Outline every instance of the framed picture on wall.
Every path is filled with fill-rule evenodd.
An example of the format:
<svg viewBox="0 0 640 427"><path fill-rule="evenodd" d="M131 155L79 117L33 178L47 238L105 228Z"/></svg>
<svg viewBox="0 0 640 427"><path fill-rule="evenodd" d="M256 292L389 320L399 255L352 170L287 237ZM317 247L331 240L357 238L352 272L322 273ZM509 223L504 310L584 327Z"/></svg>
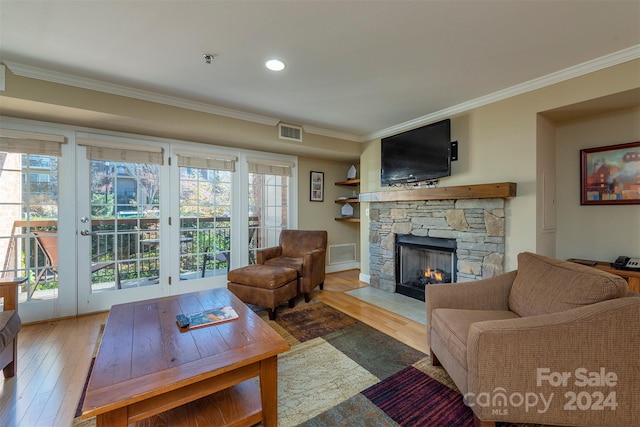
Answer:
<svg viewBox="0 0 640 427"><path fill-rule="evenodd" d="M609 205L640 204L640 142L627 143L580 150L581 162L581 192L580 199L581 205Z"/></svg>
<svg viewBox="0 0 640 427"><path fill-rule="evenodd" d="M310 201L322 202L324 195L324 172L312 171L310 173Z"/></svg>

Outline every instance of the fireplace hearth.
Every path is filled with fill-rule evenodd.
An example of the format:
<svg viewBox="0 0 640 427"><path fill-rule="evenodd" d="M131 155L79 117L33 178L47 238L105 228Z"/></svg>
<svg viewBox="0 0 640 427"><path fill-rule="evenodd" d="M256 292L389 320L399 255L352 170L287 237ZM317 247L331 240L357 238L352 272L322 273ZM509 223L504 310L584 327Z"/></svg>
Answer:
<svg viewBox="0 0 640 427"><path fill-rule="evenodd" d="M449 283L456 282L456 249L457 245L455 239L437 238L409 235L396 235L396 292L416 299L425 300L425 286L430 284Z"/></svg>

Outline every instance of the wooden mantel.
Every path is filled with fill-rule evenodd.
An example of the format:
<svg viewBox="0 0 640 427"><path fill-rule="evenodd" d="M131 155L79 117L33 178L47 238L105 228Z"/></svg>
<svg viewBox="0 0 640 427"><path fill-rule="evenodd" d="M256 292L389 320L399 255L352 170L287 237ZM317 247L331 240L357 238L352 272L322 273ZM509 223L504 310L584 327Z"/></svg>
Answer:
<svg viewBox="0 0 640 427"><path fill-rule="evenodd" d="M408 190L361 193L359 196L359 202L382 202L405 201L432 200L469 199L498 198L511 198L516 196L516 183L506 182L501 183L496 183L472 185L428 188L421 188Z"/></svg>

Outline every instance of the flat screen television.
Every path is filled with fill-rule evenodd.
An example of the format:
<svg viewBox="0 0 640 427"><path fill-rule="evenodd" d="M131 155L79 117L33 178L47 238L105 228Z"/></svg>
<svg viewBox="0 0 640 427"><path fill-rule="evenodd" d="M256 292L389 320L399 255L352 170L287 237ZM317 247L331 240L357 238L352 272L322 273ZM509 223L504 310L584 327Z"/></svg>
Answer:
<svg viewBox="0 0 640 427"><path fill-rule="evenodd" d="M381 186L432 180L451 175L451 152L450 119L441 121L385 138L381 139Z"/></svg>

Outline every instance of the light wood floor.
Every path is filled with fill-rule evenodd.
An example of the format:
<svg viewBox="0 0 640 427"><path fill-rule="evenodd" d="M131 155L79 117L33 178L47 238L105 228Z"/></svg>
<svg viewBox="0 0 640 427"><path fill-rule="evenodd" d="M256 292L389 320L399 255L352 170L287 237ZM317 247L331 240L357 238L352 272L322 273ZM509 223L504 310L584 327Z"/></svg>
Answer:
<svg viewBox="0 0 640 427"><path fill-rule="evenodd" d="M329 274L325 280L324 291L312 294L321 301L387 334L412 347L427 354L429 353L426 337L426 325L419 323L349 295L343 292L369 285L358 281L359 270L350 270L345 272Z"/></svg>
<svg viewBox="0 0 640 427"><path fill-rule="evenodd" d="M6 427L71 426L82 390L100 328L106 322L107 312L24 326L19 334L18 369L16 377L3 381L0 377L0 426ZM359 270L327 274L323 291L316 290L312 295L324 302L379 330L388 334L416 349L428 353L425 326L343 293L350 290L368 285L358 281Z"/></svg>

